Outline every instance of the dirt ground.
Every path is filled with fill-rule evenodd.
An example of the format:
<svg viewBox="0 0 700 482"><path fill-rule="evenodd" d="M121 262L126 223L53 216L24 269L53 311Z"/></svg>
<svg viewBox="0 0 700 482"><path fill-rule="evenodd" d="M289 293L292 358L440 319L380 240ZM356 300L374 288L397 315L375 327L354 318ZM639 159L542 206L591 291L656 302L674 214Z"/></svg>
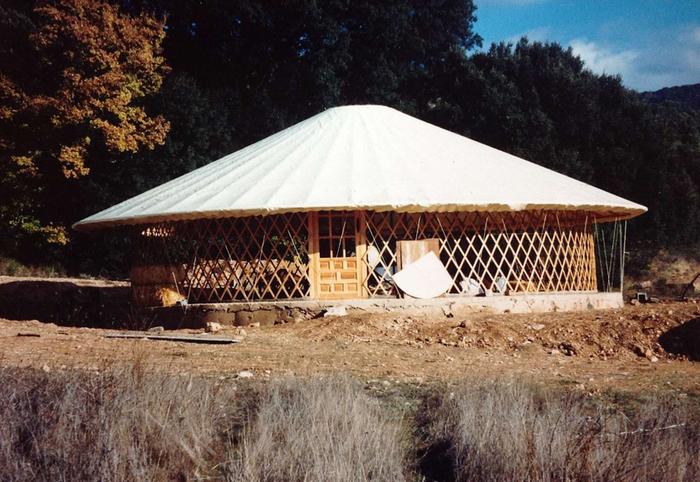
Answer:
<svg viewBox="0 0 700 482"><path fill-rule="evenodd" d="M514 314L495 315L483 314L440 319L390 314L355 314L302 321L298 323L265 327L226 327L218 334L236 336L242 342L230 345L197 344L139 339L108 339L103 336L115 330L60 326L46 322L0 318L0 365L34 367L49 371L76 368L99 370L111 363L132 363L136 358L154 370L231 377L244 370L253 372L256 378L293 374L305 376L320 373L347 372L368 380L385 380L391 382L426 383L472 377L518 376L574 387L592 393L609 390L637 392L663 390L700 397L700 304L690 301L638 305L616 310L518 315ZM178 330L177 333L196 333L196 330Z"/></svg>

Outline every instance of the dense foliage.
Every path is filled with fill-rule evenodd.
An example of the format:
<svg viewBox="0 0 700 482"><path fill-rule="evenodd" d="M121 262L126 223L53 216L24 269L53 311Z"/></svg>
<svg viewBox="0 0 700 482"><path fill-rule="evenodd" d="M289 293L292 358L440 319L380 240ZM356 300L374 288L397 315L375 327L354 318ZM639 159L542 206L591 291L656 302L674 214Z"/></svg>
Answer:
<svg viewBox="0 0 700 482"><path fill-rule="evenodd" d="M700 83L696 84L668 87L655 91L642 93L643 98L648 101L654 103L669 102L673 102L684 108L697 110L700 109Z"/></svg>
<svg viewBox="0 0 700 482"><path fill-rule="evenodd" d="M75 0L56 0L27 6L25 1L0 0L0 80L10 79L30 96L51 96L75 88L64 72L77 70L87 83L108 77L99 99L121 101L114 109L139 115L125 118L107 106L83 111L79 101L69 129L53 125L54 117L35 109L17 117L13 91L0 90L0 160L4 174L0 219L4 229L18 219L32 218L40 226L65 227L75 220L206 163L331 106L354 103L382 103L567 174L648 206L651 211L633 223L631 235L654 246L693 243L700 239L700 113L672 102L651 103L623 86L620 78L592 73L572 51L554 43L497 44L481 52L475 6L471 0L301 1L278 2L263 0L184 2L173 0L114 0L113 5ZM49 236L26 238L21 243L1 241L4 254L38 262L65 260L71 270L119 269L122 250L114 246L119 236L88 237L71 232L69 245L56 248ZM89 37L104 19L100 11L110 12L133 39L119 43ZM18 148L45 156L52 171L29 184L24 182L29 167L17 162ZM85 13L93 4L98 13L83 16L79 29L47 11L63 12L78 4ZM132 127L120 136L137 135L145 138L111 137L101 122L112 122L115 116ZM116 63L102 65L101 48L118 53ZM23 145L15 145L14 132L36 132ZM46 208L48 196L61 195L61 204ZM160 85L166 63L171 70ZM129 83L119 75L131 75Z"/></svg>

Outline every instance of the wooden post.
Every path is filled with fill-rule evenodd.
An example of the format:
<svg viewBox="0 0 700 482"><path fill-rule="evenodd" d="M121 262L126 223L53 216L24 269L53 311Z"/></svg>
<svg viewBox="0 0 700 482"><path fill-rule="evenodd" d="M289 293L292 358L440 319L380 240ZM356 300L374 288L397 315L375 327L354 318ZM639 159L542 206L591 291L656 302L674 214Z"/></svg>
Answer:
<svg viewBox="0 0 700 482"><path fill-rule="evenodd" d="M597 277L598 273L596 265L597 261L596 259L597 253L596 254L594 235L593 229L593 225L590 225L587 237L588 242L589 258L589 274L591 282L590 288L593 292L598 290L598 281Z"/></svg>
<svg viewBox="0 0 700 482"><path fill-rule="evenodd" d="M626 241L627 227L627 219L623 222L620 222L620 293L624 295L624 276L625 254Z"/></svg>
<svg viewBox="0 0 700 482"><path fill-rule="evenodd" d="M318 225L318 212L309 212L307 216L308 228L308 249L309 263L310 295L312 299L318 299L320 296L318 273L319 267L319 248Z"/></svg>
<svg viewBox="0 0 700 482"><path fill-rule="evenodd" d="M358 267L359 280L361 284L361 290L360 290L362 298L369 298L369 292L367 286L368 276L368 272L366 260L367 246L366 229L365 212L361 211L356 213L355 218L357 224L356 234L357 232L356 243L356 251Z"/></svg>

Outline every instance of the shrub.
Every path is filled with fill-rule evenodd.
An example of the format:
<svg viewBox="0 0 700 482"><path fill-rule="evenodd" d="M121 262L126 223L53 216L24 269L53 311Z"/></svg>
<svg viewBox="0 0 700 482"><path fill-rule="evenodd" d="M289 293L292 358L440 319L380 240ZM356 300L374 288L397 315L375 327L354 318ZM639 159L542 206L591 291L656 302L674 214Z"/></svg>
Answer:
<svg viewBox="0 0 700 482"><path fill-rule="evenodd" d="M14 259L0 256L0 275L23 277L58 277L65 276L66 274L65 270L60 266L56 264L48 264L39 266L25 265Z"/></svg>

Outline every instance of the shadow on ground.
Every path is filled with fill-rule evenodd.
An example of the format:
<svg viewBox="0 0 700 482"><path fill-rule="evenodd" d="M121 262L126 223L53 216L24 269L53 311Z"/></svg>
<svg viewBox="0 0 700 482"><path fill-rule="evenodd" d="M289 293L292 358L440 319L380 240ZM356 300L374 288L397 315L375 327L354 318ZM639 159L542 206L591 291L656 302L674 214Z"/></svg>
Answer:
<svg viewBox="0 0 700 482"><path fill-rule="evenodd" d="M12 320L34 320L66 326L113 327L125 327L133 317L129 302L129 286L86 286L66 281L32 280L19 280L0 284L0 317Z"/></svg>
<svg viewBox="0 0 700 482"><path fill-rule="evenodd" d="M700 361L700 318L695 318L689 320L682 324L671 329L659 337L659 342L665 351L677 355L684 356L693 361Z"/></svg>

